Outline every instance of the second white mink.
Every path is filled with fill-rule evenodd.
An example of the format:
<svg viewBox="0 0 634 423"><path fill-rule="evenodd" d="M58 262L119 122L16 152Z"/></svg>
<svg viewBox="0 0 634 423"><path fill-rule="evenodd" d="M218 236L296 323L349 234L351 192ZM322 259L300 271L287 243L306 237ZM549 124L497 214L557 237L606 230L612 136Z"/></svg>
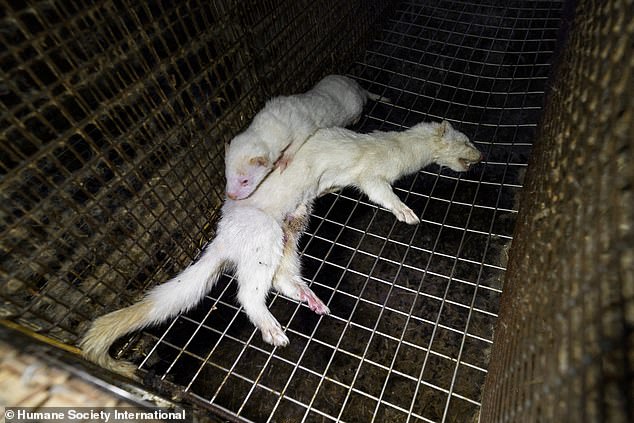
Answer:
<svg viewBox="0 0 634 423"><path fill-rule="evenodd" d="M244 199L251 194L276 165L284 169L295 153L314 132L321 128L350 125L358 121L364 106L368 99L378 100L383 98L365 90L353 79L340 75L329 75L320 80L312 89L302 94L275 97L268 101L262 110L257 113L249 127L243 132L234 137L227 149L225 159L227 184L226 189L227 197L234 200Z"/></svg>

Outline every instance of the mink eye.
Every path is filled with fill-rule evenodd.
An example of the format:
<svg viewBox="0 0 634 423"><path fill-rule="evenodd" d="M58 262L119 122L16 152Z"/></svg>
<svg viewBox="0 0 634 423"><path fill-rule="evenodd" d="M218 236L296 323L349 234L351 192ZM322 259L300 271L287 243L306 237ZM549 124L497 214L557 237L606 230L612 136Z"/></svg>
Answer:
<svg viewBox="0 0 634 423"><path fill-rule="evenodd" d="M247 180L249 179L242 179L240 182L241 186L247 186L249 181Z"/></svg>

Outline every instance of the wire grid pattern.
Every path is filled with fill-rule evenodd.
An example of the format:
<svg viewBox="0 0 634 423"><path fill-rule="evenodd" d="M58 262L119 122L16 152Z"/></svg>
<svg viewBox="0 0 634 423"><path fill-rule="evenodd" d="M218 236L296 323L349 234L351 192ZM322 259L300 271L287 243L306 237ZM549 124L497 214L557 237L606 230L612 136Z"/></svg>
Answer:
<svg viewBox="0 0 634 423"><path fill-rule="evenodd" d="M74 343L94 317L132 303L147 286L163 281L193 260L213 233L224 192L223 145L245 125L272 92L305 90L322 73L331 73L341 60L348 64L386 2L378 1L359 13L359 2L347 2L334 14L333 0L219 1L101 0L83 2L0 2L0 316L67 343ZM344 30L331 31L336 25Z"/></svg>
<svg viewBox="0 0 634 423"><path fill-rule="evenodd" d="M155 380L154 386L180 386L187 398L245 421L473 421L479 412L481 389L486 373L505 266L504 254L511 240L516 210L516 200L540 112L559 27L561 3L550 1L440 1L432 2L401 2L361 61L349 72L371 91L391 100L371 104L358 129L362 131L404 129L419 121L447 119L473 140L485 155L485 161L464 175L432 166L398 183L394 190L422 218L419 226L399 224L390 213L369 203L366 198L351 190L327 195L318 201L302 245L303 274L313 289L330 307L331 316L317 317L308 308L277 294L270 297L270 309L284 326L291 344L284 348L274 348L264 343L235 303L235 281L225 277L197 309L172 321L168 326L148 331L125 355L137 359Z"/></svg>
<svg viewBox="0 0 634 423"><path fill-rule="evenodd" d="M566 45L559 60L528 170L509 261L504 293L492 356L482 398L482 422L634 422L634 353L632 331L634 320L634 169L634 145L631 134L634 130L634 5L632 1L611 0L602 2L582 1L565 7L564 16L571 16L571 5L575 8Z"/></svg>
<svg viewBox="0 0 634 423"><path fill-rule="evenodd" d="M218 129L219 117L255 109L253 87L249 80L249 65L237 54L240 35L214 24L225 12L222 7L193 3L181 6L152 2L130 4L101 1L83 5L77 2L37 3L16 2L2 6L0 41L2 132L0 171L0 236L2 240L0 260L0 314L38 331L71 343L89 322L106 308L131 302L152 277L162 278L193 258L201 243L214 232L208 221L214 219L223 195L222 185L223 151L215 137L229 139L227 128ZM186 45L185 40L195 32L197 40Z"/></svg>

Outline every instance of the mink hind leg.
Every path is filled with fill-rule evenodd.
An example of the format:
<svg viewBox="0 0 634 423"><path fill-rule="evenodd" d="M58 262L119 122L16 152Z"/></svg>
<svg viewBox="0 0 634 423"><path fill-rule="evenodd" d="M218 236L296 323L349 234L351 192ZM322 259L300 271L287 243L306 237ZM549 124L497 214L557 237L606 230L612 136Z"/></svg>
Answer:
<svg viewBox="0 0 634 423"><path fill-rule="evenodd" d="M287 253L286 250L273 280L273 288L282 294L288 297L301 302L305 302L311 310L318 314L329 314L330 310L324 303L308 286L301 277L299 262L299 257L297 253L297 249L293 248L293 252Z"/></svg>
<svg viewBox="0 0 634 423"><path fill-rule="evenodd" d="M264 213L256 209L248 208L242 208L233 212L240 217L236 229L243 233L258 234L240 245L239 252L232 260L235 264L238 291L237 298L252 323L261 331L263 340L268 343L277 346L286 346L289 341L280 324L271 313L268 308L266 302L267 295L271 288L273 278L280 264L282 256L283 240L282 230L277 222Z"/></svg>
<svg viewBox="0 0 634 423"><path fill-rule="evenodd" d="M266 302L267 294L271 287L274 271L267 266L259 264L255 265L251 264L244 267L244 274L238 271L238 276L239 285L237 298L247 315L249 319L261 332L263 340L268 343L277 346L286 346L289 341L280 324L268 309Z"/></svg>
<svg viewBox="0 0 634 423"><path fill-rule="evenodd" d="M281 258L279 266L273 280L273 288L282 294L286 296L301 302L306 302L309 308L318 314L329 314L330 310L323 302L308 286L301 277L301 265L298 250L298 242L307 225L311 208L311 204L301 204L297 210L286 218L283 228L284 236L284 241L283 254Z"/></svg>

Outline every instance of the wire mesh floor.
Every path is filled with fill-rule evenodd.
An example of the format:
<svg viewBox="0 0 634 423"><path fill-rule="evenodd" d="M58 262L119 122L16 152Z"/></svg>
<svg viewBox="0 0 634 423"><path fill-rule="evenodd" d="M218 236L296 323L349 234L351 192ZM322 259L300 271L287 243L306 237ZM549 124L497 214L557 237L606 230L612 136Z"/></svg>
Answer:
<svg viewBox="0 0 634 423"><path fill-rule="evenodd" d="M401 2L392 18L386 21L362 60L349 71L366 89L391 99L390 103L371 103L357 130L399 130L421 121L447 119L469 136L485 155L485 161L464 175L432 166L396 184L396 192L421 218L421 225L410 226L397 222L390 213L371 204L354 190L328 195L319 200L302 243L303 275L317 294L329 305L331 316L316 316L305 306L275 294L270 297L270 308L285 328L291 344L284 349L265 345L235 301L235 283L226 276L195 311L179 317L166 326L146 332L126 353L158 380L181 386L187 397L248 421L382 421L469 422L477 418L502 286L505 251L511 241L522 174L526 166L558 37L561 1L438 1Z"/></svg>

